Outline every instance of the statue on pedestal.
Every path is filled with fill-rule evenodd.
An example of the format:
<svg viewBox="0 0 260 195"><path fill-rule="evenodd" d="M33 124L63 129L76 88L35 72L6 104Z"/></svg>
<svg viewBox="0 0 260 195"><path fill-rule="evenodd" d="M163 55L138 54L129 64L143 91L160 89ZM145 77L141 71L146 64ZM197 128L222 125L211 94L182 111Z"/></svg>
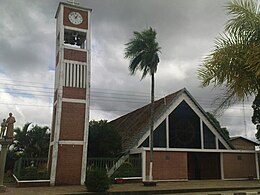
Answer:
<svg viewBox="0 0 260 195"><path fill-rule="evenodd" d="M14 124L16 121L14 117L13 118L12 113L9 113L9 116L6 121L7 125L7 129L6 136L7 139L13 139L13 136Z"/></svg>
<svg viewBox="0 0 260 195"><path fill-rule="evenodd" d="M3 119L2 123L1 124L1 131L0 138L3 139L5 133L6 127L7 126L6 119Z"/></svg>

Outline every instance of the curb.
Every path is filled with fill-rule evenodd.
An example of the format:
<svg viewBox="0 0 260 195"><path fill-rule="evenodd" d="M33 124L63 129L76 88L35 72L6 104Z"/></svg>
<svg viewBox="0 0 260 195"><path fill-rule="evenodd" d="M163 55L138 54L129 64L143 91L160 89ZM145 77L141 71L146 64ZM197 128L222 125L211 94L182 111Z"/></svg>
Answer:
<svg viewBox="0 0 260 195"><path fill-rule="evenodd" d="M169 193L173 194L186 193L205 192L209 192L228 191L233 191L248 190L252 190L256 189L260 190L260 187L231 187L229 188L204 188L180 189L170 189L162 190L164 189L156 190L147 190L133 191L129 191L111 192L90 192L74 193L66 194L69 195L85 195L83 194L90 195L90 194L97 195L97 194L104 195L140 195L159 194L169 194ZM248 193L244 192L240 192L242 193L234 193L234 195L245 195ZM219 194L217 195L222 195L220 194Z"/></svg>

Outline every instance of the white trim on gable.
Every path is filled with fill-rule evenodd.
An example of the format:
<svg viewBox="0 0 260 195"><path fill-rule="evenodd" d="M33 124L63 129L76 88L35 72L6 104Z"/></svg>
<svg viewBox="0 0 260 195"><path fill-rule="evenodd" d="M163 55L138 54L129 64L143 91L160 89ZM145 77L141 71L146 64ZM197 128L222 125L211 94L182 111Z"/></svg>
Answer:
<svg viewBox="0 0 260 195"><path fill-rule="evenodd" d="M165 119L166 121L166 119L173 110L182 102L183 98L183 94L182 94L178 97L179 98L175 100L169 109L168 109L163 113L162 114L154 123L154 127L153 132ZM148 127L146 132L138 142L138 144L134 147L132 148L136 148L140 146L145 140L149 135L150 131L149 133L149 127ZM167 123L166 125L166 136L167 134ZM168 128L169 130L169 125ZM167 144L166 145L167 147Z"/></svg>
<svg viewBox="0 0 260 195"><path fill-rule="evenodd" d="M257 152L254 150L236 150L218 149L220 150L214 149L202 149L184 148L160 148L154 147L154 152L198 152L215 153L245 153L254 154ZM132 149L130 150L130 154L134 154L141 153L143 150L148 151L151 149L148 147L141 147L143 148L138 148Z"/></svg>
<svg viewBox="0 0 260 195"><path fill-rule="evenodd" d="M165 119L166 121L166 127L165 131L166 135L166 148L169 148L169 126L168 121L169 121L168 117L176 108L182 101L185 101L191 108L196 114L200 119L201 142L201 149L204 149L203 132L203 123L208 127L210 131L214 134L216 142L216 150L220 149L219 148L218 140L219 141L226 147L226 149L230 150L231 148L226 142L224 139L207 118L204 114L198 107L198 103L194 103L195 100L192 100L187 93L186 95L185 90L184 92L177 96L176 98L167 110L159 116L159 118L155 121L154 125L154 129L153 132ZM147 131L146 132L138 142L138 144L134 147L132 148L138 148L145 140L149 135L149 127L147 127Z"/></svg>

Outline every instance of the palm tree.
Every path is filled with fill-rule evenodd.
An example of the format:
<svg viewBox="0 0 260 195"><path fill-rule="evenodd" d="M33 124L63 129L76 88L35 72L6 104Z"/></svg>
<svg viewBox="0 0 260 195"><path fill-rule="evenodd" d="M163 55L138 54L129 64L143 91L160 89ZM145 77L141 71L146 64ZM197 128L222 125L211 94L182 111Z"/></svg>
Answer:
<svg viewBox="0 0 260 195"><path fill-rule="evenodd" d="M198 75L204 87L212 84L216 87L225 87L226 91L219 107L220 108L231 105L232 103L243 100L247 97L252 95L255 96L260 92L260 9L257 0L235 0L227 4L226 8L229 14L233 16L225 25L225 32L220 38L216 39L215 48L204 60L202 65L198 71Z"/></svg>
<svg viewBox="0 0 260 195"><path fill-rule="evenodd" d="M28 135L29 127L31 124L32 123L27 123L23 126L22 130L20 127L16 127L14 130L15 135L14 136L14 140L12 144L12 147L14 152L25 152L23 151L27 150L27 145L29 144L29 140Z"/></svg>
<svg viewBox="0 0 260 195"><path fill-rule="evenodd" d="M150 121L150 138L149 142L150 148L150 161L149 180L152 181L153 153L153 136L154 114L154 75L156 72L159 61L159 57L158 53L159 53L161 49L156 41L156 31L151 28L145 30L141 32L133 32L134 37L129 42L124 45L126 45L125 52L125 58L130 59L129 69L132 76L139 70L143 72L141 79L145 78L147 74L151 74L151 98Z"/></svg>
<svg viewBox="0 0 260 195"><path fill-rule="evenodd" d="M30 157L35 157L33 158L40 157L47 157L48 153L49 143L49 135L50 137L49 129L47 126L41 127L37 125L33 125L29 130L31 123L26 123L21 130L19 127L18 127L14 129L15 134L13 143L11 147L14 153L15 152L20 152L24 154L25 156Z"/></svg>

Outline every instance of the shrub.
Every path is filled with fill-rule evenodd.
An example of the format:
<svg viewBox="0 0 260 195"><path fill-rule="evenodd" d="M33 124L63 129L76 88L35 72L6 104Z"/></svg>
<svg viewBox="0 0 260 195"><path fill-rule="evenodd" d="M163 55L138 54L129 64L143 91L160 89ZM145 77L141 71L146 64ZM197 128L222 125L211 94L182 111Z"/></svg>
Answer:
<svg viewBox="0 0 260 195"><path fill-rule="evenodd" d="M85 184L88 190L88 191L93 192L103 192L109 189L109 179L105 171L106 170L95 169L93 169L88 171L86 180Z"/></svg>
<svg viewBox="0 0 260 195"><path fill-rule="evenodd" d="M28 166L30 167L26 167L22 169L21 168L20 174L17 175L17 178L20 180L27 179L25 180L37 179L38 177L38 172L36 167L34 167Z"/></svg>
<svg viewBox="0 0 260 195"><path fill-rule="evenodd" d="M137 174L136 173L136 172L132 164L133 163L128 162L124 162L120 167L113 175L114 178L123 177L133 177L139 175Z"/></svg>

